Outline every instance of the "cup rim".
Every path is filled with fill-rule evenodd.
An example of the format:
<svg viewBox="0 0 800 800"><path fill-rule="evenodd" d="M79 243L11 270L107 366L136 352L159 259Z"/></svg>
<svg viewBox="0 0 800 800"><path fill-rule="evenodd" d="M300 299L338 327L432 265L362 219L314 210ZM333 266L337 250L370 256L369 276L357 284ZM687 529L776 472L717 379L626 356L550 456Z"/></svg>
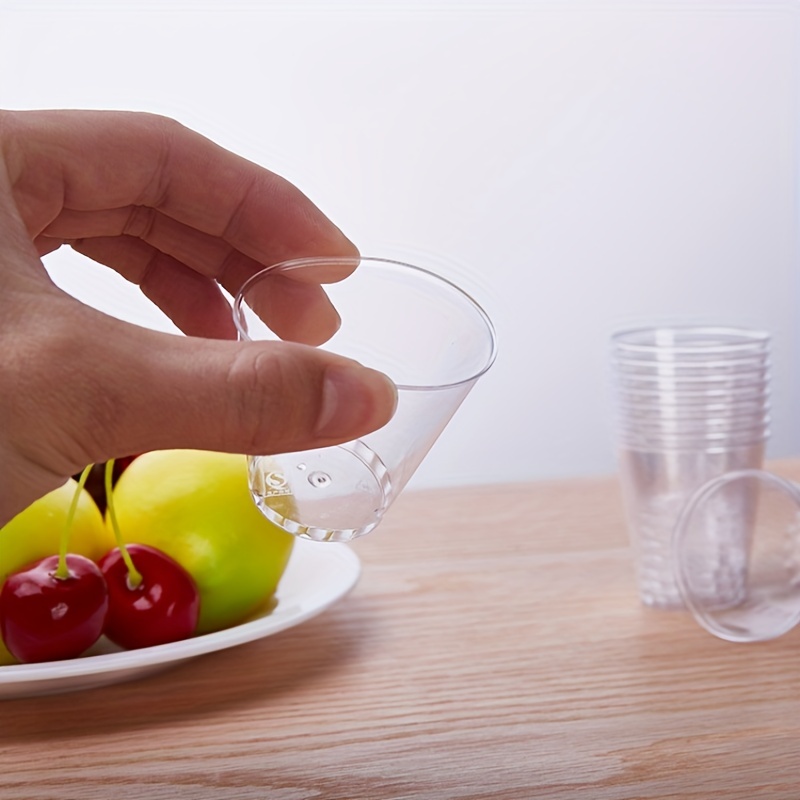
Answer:
<svg viewBox="0 0 800 800"><path fill-rule="evenodd" d="M618 387L617 393L619 400L633 406L643 405L656 407L665 406L693 407L704 406L719 400L725 407L734 408L742 404L755 404L768 401L771 394L767 386L752 386L734 387L739 391L733 392L731 387L721 387L697 391L677 389L666 391L655 389L645 389L622 387ZM738 395L738 399L726 400L733 394Z"/></svg>
<svg viewBox="0 0 800 800"><path fill-rule="evenodd" d="M657 454L666 452L723 454L742 449L757 446L765 446L769 439L769 432L766 432L763 436L731 442L658 442L619 438L618 450Z"/></svg>
<svg viewBox="0 0 800 800"><path fill-rule="evenodd" d="M630 397L635 400L640 399L647 403L649 397L659 402L669 402L670 398L691 403L703 398L719 398L728 405L735 404L737 399L744 401L750 399L770 396L771 390L764 381L743 381L737 384L721 382L706 384L695 383L685 384L630 381L632 382L616 382L615 389L620 397Z"/></svg>
<svg viewBox="0 0 800 800"><path fill-rule="evenodd" d="M679 375L715 371L715 374L735 374L768 370L771 365L771 356L768 351L735 359L721 360L717 358L713 360L694 359L690 360L677 360L669 358L631 358L614 351L611 355L611 362L619 372L638 374L654 374L669 370L670 374Z"/></svg>
<svg viewBox="0 0 800 800"><path fill-rule="evenodd" d="M616 418L622 423L634 426L665 425L672 425L676 426L689 425L724 426L736 425L744 421L748 426L754 422L758 424L771 420L771 413L769 409L763 409L757 413L723 414L667 416L653 414L617 413Z"/></svg>
<svg viewBox="0 0 800 800"><path fill-rule="evenodd" d="M725 354L727 358L735 358L739 355L751 356L755 353L767 352L771 337L769 332L734 326L694 325L657 325L626 329L615 332L611 337L612 344L617 352L643 354L681 355L692 356ZM712 343L691 345L667 343L663 344L628 341L632 338L656 334L660 332L673 335L690 334L705 335L711 337L731 337L731 342L727 344Z"/></svg>
<svg viewBox="0 0 800 800"><path fill-rule="evenodd" d="M654 392L648 393L635 391L631 392L618 392L616 396L617 404L621 407L648 412L667 410L708 414L717 410L727 413L741 414L770 408L771 393L762 393L745 388L746 394L738 401L728 400L724 392L712 393L700 392L692 394L678 390L660 393Z"/></svg>
<svg viewBox="0 0 800 800"><path fill-rule="evenodd" d="M734 417L690 417L682 419L650 417L639 417L619 416L617 420L617 427L624 430L641 431L663 431L669 433L687 433L691 431L723 432L746 431L769 425L772 421L772 416L768 412L751 417L746 416Z"/></svg>
<svg viewBox="0 0 800 800"><path fill-rule="evenodd" d="M772 420L767 418L749 424L745 424L740 427L726 428L693 428L689 429L678 426L671 430L658 427L644 426L627 424L625 420L618 420L616 427L620 433L629 433L635 435L674 438L683 438L696 436L703 437L711 436L716 437L724 437L737 436L753 432L769 430Z"/></svg>
<svg viewBox="0 0 800 800"><path fill-rule="evenodd" d="M762 368L731 371L722 371L718 372L708 371L691 373L659 372L645 372L633 370L618 369L615 373L615 379L617 383L638 383L671 382L677 385L692 384L705 384L734 383L738 385L749 382L763 383L769 380L771 376L771 365L765 364Z"/></svg>
<svg viewBox="0 0 800 800"><path fill-rule="evenodd" d="M634 429L619 429L618 434L621 441L634 441L654 443L699 445L705 443L734 443L766 440L770 433L770 425L764 425L740 430L702 433L686 433L678 432L672 433L646 432Z"/></svg>
<svg viewBox="0 0 800 800"><path fill-rule="evenodd" d="M275 263L254 274L241 285L235 294L232 309L233 320L238 334L246 341L253 341L239 323L243 315L241 309L245 293L250 287L270 274L279 271L283 272L321 264L350 265L360 266L364 261L391 267L398 267L415 272L444 285L459 295L474 309L485 326L490 340L489 353L484 364L479 370L460 380L442 384L395 384L398 391L433 391L448 390L475 382L490 369L497 357L497 337L496 330L488 314L476 300L452 281L429 270L410 263L388 258L363 255L357 256L314 256L291 259Z"/></svg>
<svg viewBox="0 0 800 800"><path fill-rule="evenodd" d="M713 611L699 603L692 592L684 569L683 548L689 522L696 511L705 501L721 488L741 479L754 479L783 493L797 506L800 507L800 487L787 478L762 469L742 469L726 472L704 483L691 496L681 511L672 532L671 544L673 569L678 589L685 604L697 622L710 633L724 640L735 642L765 641L778 638L794 628L800 621L800 608L796 608L792 616L787 616L781 624L760 635L750 636L743 635L738 627L725 626Z"/></svg>

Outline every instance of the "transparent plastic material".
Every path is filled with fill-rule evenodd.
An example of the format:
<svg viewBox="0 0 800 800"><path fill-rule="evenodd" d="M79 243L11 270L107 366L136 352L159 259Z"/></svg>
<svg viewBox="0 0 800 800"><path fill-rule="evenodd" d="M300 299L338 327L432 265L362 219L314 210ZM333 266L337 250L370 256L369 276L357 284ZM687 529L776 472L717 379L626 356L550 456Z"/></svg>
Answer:
<svg viewBox="0 0 800 800"><path fill-rule="evenodd" d="M770 428L769 401L770 362L768 333L727 327L661 327L622 331L613 336L611 357L615 380L618 452L623 496L634 555L639 596L646 605L664 608L682 607L685 603L676 579L673 561L673 529L682 509L695 491L710 480L726 472L761 468ZM712 529L721 553L729 540L743 524L734 514ZM722 577L718 590L724 595Z"/></svg>
<svg viewBox="0 0 800 800"><path fill-rule="evenodd" d="M706 483L694 493L680 515L674 532L673 551L675 573L683 600L699 623L716 636L730 641L747 642L770 640L784 634L800 623L800 487L774 474L759 470L741 470L722 475Z"/></svg>
<svg viewBox="0 0 800 800"><path fill-rule="evenodd" d="M290 286L313 285L323 279L325 292L341 318L341 327L321 347L386 373L398 386L398 407L388 425L356 441L337 446L285 454L250 457L250 487L257 505L270 520L294 535L321 541L347 541L372 531L400 493L463 400L496 358L496 343L493 325L481 307L456 285L419 267L390 260L364 257L359 259L333 258L306 258L275 265L252 277L236 295L233 317L241 340L274 340L279 338L270 326L280 314L273 298Z"/></svg>
<svg viewBox="0 0 800 800"><path fill-rule="evenodd" d="M694 366L705 369L709 366L716 370L720 361L730 368L734 368L741 363L761 360L768 351L770 337L767 332L734 327L714 326L662 326L626 330L614 335L613 339L616 352L628 362L641 361L648 365L659 363L678 363L685 369Z"/></svg>
<svg viewBox="0 0 800 800"><path fill-rule="evenodd" d="M721 448L716 452L694 449L679 450L627 447L620 448L619 460L622 489L631 541L640 600L646 605L659 608L680 608L685 606L685 600L676 578L673 562L673 532L677 521L687 502L698 488L718 475L763 464L764 443L758 443L750 446ZM737 540L737 532L745 523L738 518L736 509L732 509L726 518L726 524L708 528L708 537L717 537L717 553L724 553L729 543Z"/></svg>

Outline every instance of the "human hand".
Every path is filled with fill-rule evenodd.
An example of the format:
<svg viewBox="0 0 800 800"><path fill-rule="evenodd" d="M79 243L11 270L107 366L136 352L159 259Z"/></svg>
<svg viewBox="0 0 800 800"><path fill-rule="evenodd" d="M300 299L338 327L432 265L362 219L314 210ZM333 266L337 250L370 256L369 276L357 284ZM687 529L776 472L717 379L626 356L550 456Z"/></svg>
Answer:
<svg viewBox="0 0 800 800"><path fill-rule="evenodd" d="M352 243L297 189L281 178L229 152L169 119L140 113L46 111L42 112L0 112L0 462L0 524L88 464L148 450L184 447L247 453L293 451L344 442L382 426L392 415L396 399L394 387L384 375L313 347L331 336L340 321L320 286L286 279L281 286L279 330L286 343L236 343L230 312L219 286L233 293L251 275L270 264L298 256L358 254ZM187 337L155 332L114 319L69 297L51 282L39 258L64 244L118 271L168 314ZM323 280L339 280L343 274L321 276Z"/></svg>

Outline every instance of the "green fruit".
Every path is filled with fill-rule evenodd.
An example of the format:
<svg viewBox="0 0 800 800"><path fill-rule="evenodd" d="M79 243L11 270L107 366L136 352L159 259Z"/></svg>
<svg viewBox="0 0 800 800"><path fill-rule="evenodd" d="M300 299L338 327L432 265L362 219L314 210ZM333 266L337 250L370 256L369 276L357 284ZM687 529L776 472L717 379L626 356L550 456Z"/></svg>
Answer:
<svg viewBox="0 0 800 800"><path fill-rule="evenodd" d="M200 596L200 616L197 633L206 633L238 624L264 606L274 593L290 557L294 538L267 520L255 506L248 487L247 462L245 456L192 450L153 451L140 456L125 470L114 490L113 497L121 534L126 543L139 543L162 550L185 568L195 580Z"/></svg>

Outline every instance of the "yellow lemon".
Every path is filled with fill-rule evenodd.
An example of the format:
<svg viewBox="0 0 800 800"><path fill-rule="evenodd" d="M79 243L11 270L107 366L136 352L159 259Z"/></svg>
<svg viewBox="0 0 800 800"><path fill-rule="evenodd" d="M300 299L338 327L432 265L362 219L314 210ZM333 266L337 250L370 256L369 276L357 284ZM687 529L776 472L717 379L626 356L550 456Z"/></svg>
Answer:
<svg viewBox="0 0 800 800"><path fill-rule="evenodd" d="M71 478L67 483L34 502L0 529L0 584L11 573L43 558L58 554L68 512L78 484ZM88 492L82 490L80 495L68 542L68 551L85 556L96 561L114 547L114 539L104 524L102 515Z"/></svg>
<svg viewBox="0 0 800 800"><path fill-rule="evenodd" d="M197 633L206 633L238 624L266 604L274 593L290 557L294 538L267 520L255 506L249 491L246 456L191 450L171 450L147 453L134 460L121 476L113 492L113 499L121 534L125 542L145 544L161 550L182 565L195 580L200 596L200 616Z"/></svg>

